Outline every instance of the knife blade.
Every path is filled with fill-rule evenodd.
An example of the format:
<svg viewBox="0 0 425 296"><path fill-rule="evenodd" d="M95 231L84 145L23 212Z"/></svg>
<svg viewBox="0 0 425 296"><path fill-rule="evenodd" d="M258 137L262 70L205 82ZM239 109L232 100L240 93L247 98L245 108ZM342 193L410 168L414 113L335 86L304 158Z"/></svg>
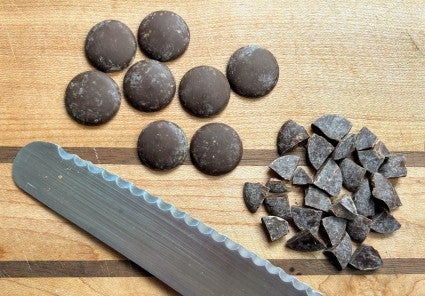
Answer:
<svg viewBox="0 0 425 296"><path fill-rule="evenodd" d="M115 175L73 154L68 153L58 145L45 142L33 142L20 149L14 160L12 170L13 178L17 186L51 209L114 249L143 268L178 292L184 295L279 295L297 296L306 295L312 296L321 294L269 262L263 259L184 212Z"/></svg>

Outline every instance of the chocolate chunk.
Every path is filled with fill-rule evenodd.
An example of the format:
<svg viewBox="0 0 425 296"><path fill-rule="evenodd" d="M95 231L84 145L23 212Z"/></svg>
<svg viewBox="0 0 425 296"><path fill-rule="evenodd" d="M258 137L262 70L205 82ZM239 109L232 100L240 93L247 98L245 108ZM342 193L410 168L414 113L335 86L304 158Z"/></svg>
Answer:
<svg viewBox="0 0 425 296"><path fill-rule="evenodd" d="M105 123L112 119L115 116L119 109L121 101L119 87L107 74L99 71L88 71L79 74L72 79L68 85L65 94L65 104L68 114L74 119L80 123L87 125L96 125Z"/></svg>
<svg viewBox="0 0 425 296"><path fill-rule="evenodd" d="M378 140L375 145L374 148L377 152L378 153L386 158L391 154L390 152L384 143L380 140Z"/></svg>
<svg viewBox="0 0 425 296"><path fill-rule="evenodd" d="M285 220L279 217L273 216L266 216L261 219L262 223L270 241L275 241L279 239L288 234L289 230L288 222Z"/></svg>
<svg viewBox="0 0 425 296"><path fill-rule="evenodd" d="M279 155L283 155L285 153L306 142L309 136L305 128L292 120L288 120L283 124L278 133L277 140L277 146Z"/></svg>
<svg viewBox="0 0 425 296"><path fill-rule="evenodd" d="M164 64L154 60L144 60L136 63L128 70L124 78L123 86L126 99L132 106L141 111L148 112L157 111L167 106L171 101L175 93L176 87L174 78L168 67Z"/></svg>
<svg viewBox="0 0 425 296"><path fill-rule="evenodd" d="M295 185L305 185L312 184L312 177L301 167L297 167L294 172L292 180L292 183Z"/></svg>
<svg viewBox="0 0 425 296"><path fill-rule="evenodd" d="M357 216L357 211L355 207L354 203L350 195L346 194L345 193L342 197L335 201L335 203L331 206L331 210L334 214L335 216L349 220L354 220Z"/></svg>
<svg viewBox="0 0 425 296"><path fill-rule="evenodd" d="M332 144L331 144L324 138L316 134L314 134L308 139L307 148L307 152L309 161L316 170L320 168L325 161L332 152L334 148Z"/></svg>
<svg viewBox="0 0 425 296"><path fill-rule="evenodd" d="M401 202L397 193L391 183L382 175L378 173L374 173L371 178L372 187L373 187L372 191L372 195L377 199L383 202L390 211L393 210L401 205Z"/></svg>
<svg viewBox="0 0 425 296"><path fill-rule="evenodd" d="M290 180L292 178L294 171L298 164L300 158L298 156L292 155L286 155L280 157L276 159L271 163L270 162L269 168L273 170L275 172L281 177L286 180Z"/></svg>
<svg viewBox="0 0 425 296"><path fill-rule="evenodd" d="M230 58L227 67L227 77L233 90L238 94L245 97L250 97L254 98L263 96L269 93L275 86L278 80L279 74L279 68L276 60L272 53L266 49L256 45L248 45L237 50Z"/></svg>
<svg viewBox="0 0 425 296"><path fill-rule="evenodd" d="M377 172L380 166L381 166L385 159L385 157L381 152L376 150L375 147L378 147L376 144L374 148L370 149L358 151L357 153L359 161L364 168L369 171L373 173L373 172Z"/></svg>
<svg viewBox="0 0 425 296"><path fill-rule="evenodd" d="M321 215L322 217L322 211L298 206L293 206L291 207L292 217L294 222L298 229L303 230L310 229L308 230L313 230L317 231L320 225Z"/></svg>
<svg viewBox="0 0 425 296"><path fill-rule="evenodd" d="M352 126L351 122L339 115L333 114L328 114L322 116L318 118L312 123L312 127L314 131L323 135L329 139L336 141L340 141L350 130Z"/></svg>
<svg viewBox="0 0 425 296"><path fill-rule="evenodd" d="M305 205L316 209L321 210L326 212L330 210L331 204L330 196L324 191L314 186L309 185L305 192L305 196L304 201Z"/></svg>
<svg viewBox="0 0 425 296"><path fill-rule="evenodd" d="M131 30L122 22L115 20L105 20L95 25L89 32L85 41L85 54L90 63L99 70L105 72L118 71L127 67L133 59L136 51L136 40Z"/></svg>
<svg viewBox="0 0 425 296"><path fill-rule="evenodd" d="M187 139L182 129L174 123L168 121L160 120L151 123L142 130L139 137L137 147L139 157L143 164L154 170L168 170L174 168L182 163L186 159L188 147Z"/></svg>
<svg viewBox="0 0 425 296"><path fill-rule="evenodd" d="M359 270L366 271L375 270L379 268L383 265L383 262L378 251L371 246L363 244L359 246L353 254L350 260L349 264L354 268Z"/></svg>
<svg viewBox="0 0 425 296"><path fill-rule="evenodd" d="M190 146L190 153L192 162L202 172L209 175L220 175L225 174L233 170L239 163L242 157L243 149L241 139L235 130L226 124L220 123L210 123L203 126L197 130L192 138Z"/></svg>
<svg viewBox="0 0 425 296"><path fill-rule="evenodd" d="M290 207L287 195L283 194L279 195L273 196L268 196L264 199L264 203L266 210L270 215L275 216L282 218L286 220L290 220L292 217L291 211L291 207Z"/></svg>
<svg viewBox="0 0 425 296"><path fill-rule="evenodd" d="M397 230L401 227L400 223L390 214L388 212L384 211L373 217L372 223L371 225L371 229L376 232L386 234L391 233Z"/></svg>
<svg viewBox="0 0 425 296"><path fill-rule="evenodd" d="M384 177L389 178L405 177L407 174L406 163L405 156L401 154L392 154L388 156L388 157L384 162L379 169L379 173L381 173Z"/></svg>
<svg viewBox="0 0 425 296"><path fill-rule="evenodd" d="M354 220L348 221L346 230L347 232L350 236L353 241L357 243L362 243L366 238L370 231L370 228L372 221L366 217L361 215L357 215L357 216Z"/></svg>
<svg viewBox="0 0 425 296"><path fill-rule="evenodd" d="M343 159L349 157L355 149L356 134L349 134L343 138L337 145L334 150L333 155L334 160L338 160Z"/></svg>
<svg viewBox="0 0 425 296"><path fill-rule="evenodd" d="M341 171L339 167L334 160L330 159L319 169L316 175L313 184L330 194L332 196L338 196L341 190L342 186L342 176Z"/></svg>
<svg viewBox="0 0 425 296"><path fill-rule="evenodd" d="M354 192L353 196L353 200L357 210L358 214L365 216L371 216L375 215L375 203L373 202L370 187L369 181L368 179L364 179L359 187L356 192Z"/></svg>
<svg viewBox="0 0 425 296"><path fill-rule="evenodd" d="M359 132L357 135L355 144L357 150L364 150L370 148L371 148L375 145L378 140L377 136L373 133L366 127L363 127Z"/></svg>
<svg viewBox="0 0 425 296"><path fill-rule="evenodd" d="M143 52L149 57L163 62L172 60L182 55L189 45L190 35L189 29L182 17L173 12L161 10L153 12L144 18L141 23L138 30L138 43Z"/></svg>
<svg viewBox="0 0 425 296"><path fill-rule="evenodd" d="M316 251L320 250L325 249L326 246L322 239L320 238L316 232L312 231L306 229L302 231L297 233L287 241L286 246L294 250L306 252L312 251Z"/></svg>
<svg viewBox="0 0 425 296"><path fill-rule="evenodd" d="M265 197L269 191L269 189L261 184L262 183L255 183L247 182L244 184L243 191L243 195L244 201L246 205L250 212L254 213L256 212L263 201Z"/></svg>
<svg viewBox="0 0 425 296"><path fill-rule="evenodd" d="M203 117L209 117L217 114L224 110L229 101L230 95L230 88L229 83L225 75L215 68L208 66L198 66L188 71L183 77L179 86L179 98L182 105L187 111L196 116Z"/></svg>
<svg viewBox="0 0 425 296"><path fill-rule="evenodd" d="M340 240L338 244L331 248L324 251L323 253L327 256L328 256L331 262L340 270L345 269L349 262L352 254L352 244L350 238L348 234L344 232L344 235L342 240Z"/></svg>
<svg viewBox="0 0 425 296"><path fill-rule="evenodd" d="M353 192L357 190L361 184L365 177L366 171L364 168L356 164L355 162L348 158L346 158L339 165L341 170L342 176L342 182L344 186L344 187Z"/></svg>
<svg viewBox="0 0 425 296"><path fill-rule="evenodd" d="M329 239L332 246L336 246L343 238L346 232L346 224L347 220L337 217L333 216L329 216L322 219L322 224L325 231Z"/></svg>
<svg viewBox="0 0 425 296"><path fill-rule="evenodd" d="M288 189L282 181L276 178L270 178L267 182L265 186L269 188L271 193L283 193L288 192Z"/></svg>

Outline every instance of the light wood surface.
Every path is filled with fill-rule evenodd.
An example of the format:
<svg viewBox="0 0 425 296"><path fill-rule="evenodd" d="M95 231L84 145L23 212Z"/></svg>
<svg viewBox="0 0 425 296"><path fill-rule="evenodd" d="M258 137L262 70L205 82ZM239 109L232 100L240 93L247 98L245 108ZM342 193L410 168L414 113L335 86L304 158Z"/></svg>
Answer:
<svg viewBox="0 0 425 296"><path fill-rule="evenodd" d="M362 1L357 3L304 1L75 1L4 1L0 2L0 289L6 295L171 295L176 294L150 275L138 271L122 276L127 268L113 262L123 262L121 256L50 211L16 188L11 177L11 163L14 151L33 140L49 141L85 152L87 158L186 211L260 255L278 264L290 273L301 273L300 279L328 295L425 295L425 241L424 237L425 153L425 2L379 2ZM266 182L268 175L267 163L274 154L276 134L283 122L291 118L307 127L317 117L326 113L339 113L352 121L354 132L366 125L383 140L390 150L408 152L408 177L397 180L396 188L404 205L393 213L403 226L398 232L386 236L371 234L366 242L379 250L386 264L382 270L372 274L361 274L350 270L339 273L324 266L322 252L304 253L293 252L284 247L284 240L273 244L267 242L259 222L264 210L252 215L244 207L241 194L244 181ZM94 24L105 19L116 19L126 23L135 34L140 22L148 13L161 9L173 10L185 19L190 29L191 37L189 48L182 57L167 64L178 82L187 70L198 65L211 65L224 72L228 58L238 48L248 44L260 44L273 52L279 63L280 77L276 88L266 97L257 100L243 99L232 93L230 102L224 112L211 119L199 119L185 113L176 97L165 110L151 114L141 113L131 108L124 98L117 116L108 124L97 127L85 127L74 122L66 113L63 100L64 91L70 79L79 73L92 68L84 58L83 47L86 34ZM136 141L141 129L150 122L159 119L168 119L180 125L190 139L198 127L208 122L221 121L233 126L241 136L246 153L240 166L226 176L212 178L199 173L187 160L183 166L167 173L155 173L138 164L134 157ZM36 273L39 260L52 267L56 261L72 273L58 274ZM102 277L83 269L75 271L73 261L106 268ZM291 203L301 203L301 191L295 188L290 194ZM125 71L110 75L121 85ZM139 49L134 62L144 58ZM102 260L112 260L109 270ZM27 270L21 266L20 262L28 262Z"/></svg>

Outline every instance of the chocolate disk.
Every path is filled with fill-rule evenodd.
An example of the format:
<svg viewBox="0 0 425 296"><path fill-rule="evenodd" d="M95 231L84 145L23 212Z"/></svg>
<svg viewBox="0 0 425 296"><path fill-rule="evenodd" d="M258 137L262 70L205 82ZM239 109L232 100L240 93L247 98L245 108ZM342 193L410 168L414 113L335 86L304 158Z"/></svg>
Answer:
<svg viewBox="0 0 425 296"><path fill-rule="evenodd" d="M65 94L65 104L67 111L74 119L80 123L88 125L95 125L104 123L110 120L118 111L120 104L120 93L118 85L105 73L98 71L88 71L79 74L72 79L68 85Z"/></svg>
<svg viewBox="0 0 425 296"><path fill-rule="evenodd" d="M136 40L130 29L122 22L114 20L105 20L95 25L89 32L86 38L85 45L85 53L87 58L92 65L98 69L104 72L118 71L124 69L131 63L136 51Z"/></svg>
<svg viewBox="0 0 425 296"><path fill-rule="evenodd" d="M176 87L175 81L173 75L167 66L164 64L154 60L143 60L133 65L126 73L123 84L125 96L129 103L137 109L142 111L149 112L160 110L170 103L175 93Z"/></svg>
<svg viewBox="0 0 425 296"><path fill-rule="evenodd" d="M221 175L229 172L235 168L241 160L243 149L241 139L235 130L226 124L220 123L209 123L198 129L191 140L190 149L190 153L193 164L202 172L209 175Z"/></svg>
<svg viewBox="0 0 425 296"><path fill-rule="evenodd" d="M275 86L278 80L279 74L279 68L275 58L271 52L257 45L249 45L239 49L231 56L227 66L227 77L233 90L238 94L245 97L250 97L254 98L263 96L269 93Z"/></svg>
<svg viewBox="0 0 425 296"><path fill-rule="evenodd" d="M166 170L174 168L183 162L187 155L188 146L187 139L182 129L174 123L168 121L160 120L151 123L143 129L139 136L138 140L137 149L139 157L142 163L152 169L157 170Z"/></svg>
<svg viewBox="0 0 425 296"><path fill-rule="evenodd" d="M188 46L190 38L190 33L188 27L183 18L173 12L167 11L156 11L144 18L139 27L138 34L138 43L143 52L148 56L153 59L161 61L167 61L172 60L182 55Z"/></svg>
<svg viewBox="0 0 425 296"><path fill-rule="evenodd" d="M196 116L203 117L209 117L218 114L227 106L230 96L230 87L227 78L218 70L209 66L198 66L188 71L183 77L179 86L179 95L180 101L185 109Z"/></svg>

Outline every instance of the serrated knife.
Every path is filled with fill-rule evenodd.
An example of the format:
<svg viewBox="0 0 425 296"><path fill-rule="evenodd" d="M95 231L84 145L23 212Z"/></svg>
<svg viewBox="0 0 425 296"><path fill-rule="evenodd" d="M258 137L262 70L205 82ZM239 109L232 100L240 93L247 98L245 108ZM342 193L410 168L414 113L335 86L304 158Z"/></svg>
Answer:
<svg viewBox="0 0 425 296"><path fill-rule="evenodd" d="M13 177L16 185L53 210L125 256L183 295L265 295L269 296L276 295L298 296L303 295L321 295L310 287L238 244L182 211L113 174L84 160L55 144L44 142L32 142L19 151L13 162Z"/></svg>

